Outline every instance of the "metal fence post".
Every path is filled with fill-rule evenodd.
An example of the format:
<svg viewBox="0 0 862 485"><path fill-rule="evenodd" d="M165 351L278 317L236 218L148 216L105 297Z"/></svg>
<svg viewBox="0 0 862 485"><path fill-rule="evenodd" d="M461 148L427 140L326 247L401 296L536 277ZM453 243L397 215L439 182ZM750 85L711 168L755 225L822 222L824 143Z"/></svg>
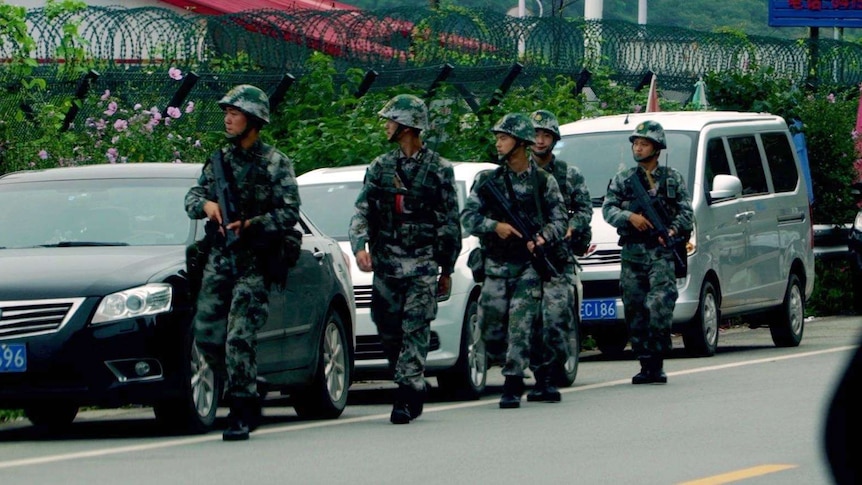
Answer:
<svg viewBox="0 0 862 485"><path fill-rule="evenodd" d="M74 97L75 98L70 108L66 114L61 128L61 132L67 131L80 110L82 104L92 86L101 75L95 70L91 70L85 74L78 84Z"/></svg>

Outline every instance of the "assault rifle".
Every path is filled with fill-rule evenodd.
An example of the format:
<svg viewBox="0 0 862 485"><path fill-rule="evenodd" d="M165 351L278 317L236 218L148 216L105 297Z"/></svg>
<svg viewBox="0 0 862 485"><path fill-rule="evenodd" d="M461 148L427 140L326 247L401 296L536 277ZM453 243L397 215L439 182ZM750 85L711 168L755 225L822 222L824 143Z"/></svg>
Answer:
<svg viewBox="0 0 862 485"><path fill-rule="evenodd" d="M225 237L224 242L225 249L229 251L233 246L239 242L239 236L232 230L228 230L227 225L232 221L237 220L237 212L232 192L225 172L223 152L220 149L214 157L213 165L218 201L222 219L222 228ZM236 275L235 259L230 254L227 259L229 260L232 274Z"/></svg>
<svg viewBox="0 0 862 485"><path fill-rule="evenodd" d="M687 273L686 238L676 235L670 237L667 225L672 220L666 209L659 199L649 196L637 172L630 177L631 183L636 199L631 209L635 213L640 209L653 226L650 235L663 240L666 247L671 248L674 259L675 277L684 278Z"/></svg>
<svg viewBox="0 0 862 485"><path fill-rule="evenodd" d="M486 189L496 202L505 217L516 230L521 233L523 238L529 238L536 244L531 255L531 261L532 265L539 275L542 280L546 282L559 275L558 271L548 258L543 247L537 244L537 239L535 235L539 229L530 224L528 224L511 202L502 194L492 181L488 180L480 189Z"/></svg>

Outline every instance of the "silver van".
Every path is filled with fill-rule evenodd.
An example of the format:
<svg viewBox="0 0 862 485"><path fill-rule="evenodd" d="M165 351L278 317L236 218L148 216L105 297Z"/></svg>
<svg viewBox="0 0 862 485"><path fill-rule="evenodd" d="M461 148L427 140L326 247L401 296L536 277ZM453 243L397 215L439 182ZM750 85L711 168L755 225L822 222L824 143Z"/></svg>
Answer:
<svg viewBox="0 0 862 485"><path fill-rule="evenodd" d="M764 113L702 111L694 112L660 112L618 115L584 119L561 126L562 137L554 151L559 158L577 166L583 173L593 198L592 243L589 252L579 259L582 269L583 299L581 307L581 335L592 335L602 352L621 353L629 340L619 289L620 251L616 230L604 221L600 208L610 179L622 168L634 166L629 136L636 125L646 120L658 121L665 130L668 148L662 151L660 163L670 165L683 173L692 195L695 225L688 249L688 276L677 280L679 295L674 313L674 332L681 333L686 353L695 356L712 356L716 351L721 321L744 315L744 322L753 327L769 327L775 346L798 346L803 335L805 301L812 293L815 275L812 223L807 182L809 175L803 171L786 122L781 117Z"/></svg>

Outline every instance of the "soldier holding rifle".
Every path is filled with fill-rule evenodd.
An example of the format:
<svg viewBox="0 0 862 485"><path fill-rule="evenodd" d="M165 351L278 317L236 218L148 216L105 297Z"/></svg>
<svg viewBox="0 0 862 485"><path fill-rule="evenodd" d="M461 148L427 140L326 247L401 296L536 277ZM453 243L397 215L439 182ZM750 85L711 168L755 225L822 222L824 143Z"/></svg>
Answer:
<svg viewBox="0 0 862 485"><path fill-rule="evenodd" d="M562 239L566 231L566 208L558 185L554 178L530 160L528 151L536 137L530 117L521 113L511 113L502 117L492 128L501 167L481 174L472 188L460 218L466 231L480 238L485 255L485 279L479 301L478 316L490 362L504 362L502 373L505 380L499 408L518 408L524 391L524 372L529 364L531 331L541 309L543 283L560 271L543 251L543 246Z"/></svg>

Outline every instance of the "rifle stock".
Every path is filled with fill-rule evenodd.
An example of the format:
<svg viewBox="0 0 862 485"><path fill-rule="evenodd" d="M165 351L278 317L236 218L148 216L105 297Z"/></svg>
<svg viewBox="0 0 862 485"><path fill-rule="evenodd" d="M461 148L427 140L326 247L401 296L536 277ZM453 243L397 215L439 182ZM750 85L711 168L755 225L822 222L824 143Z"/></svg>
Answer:
<svg viewBox="0 0 862 485"><path fill-rule="evenodd" d="M631 210L636 211L641 210L653 226L652 234L657 238L663 239L665 246L671 248L674 259L675 276L682 279L687 273L687 258L685 254L685 238L678 236L670 236L667 226L671 219L665 208L657 199L653 199L647 192L636 172L630 178L635 197L635 203Z"/></svg>
<svg viewBox="0 0 862 485"><path fill-rule="evenodd" d="M489 179L480 188L480 190L485 189L490 194L512 226L523 235L523 238L528 238L536 244L531 255L531 263L543 281L547 282L552 278L560 275L548 258L543 247L537 244L537 239L535 235L539 229L527 223L509 201Z"/></svg>

